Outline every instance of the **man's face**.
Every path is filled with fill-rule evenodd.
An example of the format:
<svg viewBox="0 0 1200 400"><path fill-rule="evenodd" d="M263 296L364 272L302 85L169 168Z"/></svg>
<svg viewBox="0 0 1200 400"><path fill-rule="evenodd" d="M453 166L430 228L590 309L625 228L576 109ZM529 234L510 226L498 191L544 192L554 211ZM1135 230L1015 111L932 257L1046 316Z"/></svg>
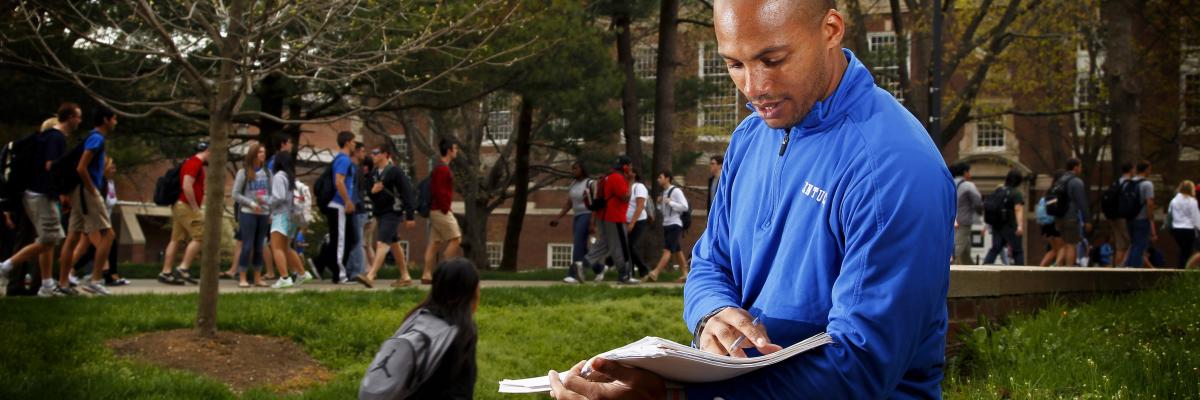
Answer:
<svg viewBox="0 0 1200 400"><path fill-rule="evenodd" d="M721 164L718 163L714 160L710 160L710 174L715 177L719 176L721 171Z"/></svg>
<svg viewBox="0 0 1200 400"><path fill-rule="evenodd" d="M81 124L82 120L82 113L79 108L75 108L74 111L73 116L64 121L60 121L67 130L68 132L73 131Z"/></svg>
<svg viewBox="0 0 1200 400"><path fill-rule="evenodd" d="M372 152L372 159L373 163L377 168L385 165L388 159L388 155L387 154L377 150Z"/></svg>
<svg viewBox="0 0 1200 400"><path fill-rule="evenodd" d="M459 147L457 144L453 144L451 149L447 154L447 155L451 161L458 157Z"/></svg>
<svg viewBox="0 0 1200 400"><path fill-rule="evenodd" d="M280 151L286 151L290 152L293 148L293 144L291 140L290 139L285 141L281 144Z"/></svg>
<svg viewBox="0 0 1200 400"><path fill-rule="evenodd" d="M105 120L103 127L105 128L105 132L112 132L115 128L117 124L117 117L118 116L114 115L110 118Z"/></svg>
<svg viewBox="0 0 1200 400"><path fill-rule="evenodd" d="M725 59L729 74L736 86L751 102L768 126L775 129L786 128L797 124L808 114L814 103L824 98L832 86L831 77L835 66L830 55L840 49L841 31L840 15L833 13L827 18L824 13L801 10L814 7L790 0L725 0L714 3L714 26L720 55Z"/></svg>
<svg viewBox="0 0 1200 400"><path fill-rule="evenodd" d="M670 182L668 178L667 177L661 174L658 177L658 182L660 187L665 187L669 186Z"/></svg>

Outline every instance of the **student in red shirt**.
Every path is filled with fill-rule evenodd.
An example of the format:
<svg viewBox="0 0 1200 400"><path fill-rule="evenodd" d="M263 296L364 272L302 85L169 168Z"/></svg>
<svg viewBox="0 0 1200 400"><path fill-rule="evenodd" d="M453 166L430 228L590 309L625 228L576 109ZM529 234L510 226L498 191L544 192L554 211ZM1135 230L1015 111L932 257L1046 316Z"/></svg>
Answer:
<svg viewBox="0 0 1200 400"><path fill-rule="evenodd" d="M449 139L442 139L439 144L441 158L431 173L430 183L431 205L429 215L431 224L430 235L425 253L425 262L422 275L422 284L430 284L432 280L432 271L436 261L436 255L437 249L445 245L444 256L446 260L459 255L462 234L455 216L451 210L451 206L453 194L453 176L448 166L457 156L459 147L457 143Z"/></svg>
<svg viewBox="0 0 1200 400"><path fill-rule="evenodd" d="M198 283L187 271L198 253L202 243L204 218L202 206L205 187L205 166L209 155L208 142L199 142L196 147L196 154L184 162L180 169L181 192L178 200L172 207L172 228L171 239L165 250L165 259L158 281L170 284ZM176 256L178 242L189 240L182 261L173 271L172 264Z"/></svg>
<svg viewBox="0 0 1200 400"><path fill-rule="evenodd" d="M590 250L586 258L588 264L595 265L610 256L619 270L618 284L636 284L640 282L631 276L629 241L627 235L626 225L630 187L624 176L632 171L630 159L625 156L619 156L613 165L612 171L597 185L605 201L605 209L597 213L597 242ZM597 282L602 281L606 267L602 267L596 278Z"/></svg>

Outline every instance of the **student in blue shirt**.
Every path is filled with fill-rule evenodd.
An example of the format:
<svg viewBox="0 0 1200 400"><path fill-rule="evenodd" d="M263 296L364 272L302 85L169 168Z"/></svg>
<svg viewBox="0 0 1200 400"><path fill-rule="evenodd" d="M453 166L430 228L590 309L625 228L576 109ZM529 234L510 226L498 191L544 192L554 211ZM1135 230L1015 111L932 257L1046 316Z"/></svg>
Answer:
<svg viewBox="0 0 1200 400"><path fill-rule="evenodd" d="M688 399L737 398L785 399L940 398L947 322L946 304L956 202L950 175L939 152L920 123L886 91L876 86L868 69L850 52L841 48L845 24L833 1L719 0L713 3L718 49L736 86L751 101L754 112L733 132L706 229L693 251L693 262L684 293L684 320L698 347L709 352L742 356L773 352L825 331L834 343L727 381L687 385L681 393L669 393L661 377L599 358L592 363L594 372L582 378L583 361L563 380L551 371L552 395L559 399L676 398L685 393ZM745 335L741 348L728 348Z"/></svg>

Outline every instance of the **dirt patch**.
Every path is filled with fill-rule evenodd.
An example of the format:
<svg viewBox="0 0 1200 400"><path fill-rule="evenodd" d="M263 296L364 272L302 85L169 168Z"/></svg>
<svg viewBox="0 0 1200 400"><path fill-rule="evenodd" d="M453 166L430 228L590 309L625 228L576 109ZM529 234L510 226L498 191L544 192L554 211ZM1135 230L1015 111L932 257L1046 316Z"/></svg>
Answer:
<svg viewBox="0 0 1200 400"><path fill-rule="evenodd" d="M220 331L215 339L200 338L192 328L169 331L161 331L108 341L107 345L119 356L129 357L158 366L185 370L204 375L225 383L236 393L241 393L251 388L262 387L281 393L293 393L330 380L333 375L304 352L301 347L289 339Z"/></svg>

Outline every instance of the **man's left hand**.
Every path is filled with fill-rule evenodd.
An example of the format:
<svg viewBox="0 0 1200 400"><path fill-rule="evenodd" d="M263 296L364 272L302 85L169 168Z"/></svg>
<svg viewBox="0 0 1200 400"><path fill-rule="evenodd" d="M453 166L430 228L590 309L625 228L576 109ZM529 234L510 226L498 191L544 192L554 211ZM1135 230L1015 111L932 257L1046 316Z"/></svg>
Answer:
<svg viewBox="0 0 1200 400"><path fill-rule="evenodd" d="M408 220L404 223L405 227L405 228L410 229L414 228L416 226L416 222L413 220Z"/></svg>
<svg viewBox="0 0 1200 400"><path fill-rule="evenodd" d="M564 380L560 380L558 372L549 371L551 386L551 397L560 400L590 399L594 400L609 399L662 399L666 397L666 387L664 382L659 376L643 369L625 366L618 363L600 358L595 358L592 362L593 369L586 378L580 376L582 370L587 361L581 361L574 366Z"/></svg>

